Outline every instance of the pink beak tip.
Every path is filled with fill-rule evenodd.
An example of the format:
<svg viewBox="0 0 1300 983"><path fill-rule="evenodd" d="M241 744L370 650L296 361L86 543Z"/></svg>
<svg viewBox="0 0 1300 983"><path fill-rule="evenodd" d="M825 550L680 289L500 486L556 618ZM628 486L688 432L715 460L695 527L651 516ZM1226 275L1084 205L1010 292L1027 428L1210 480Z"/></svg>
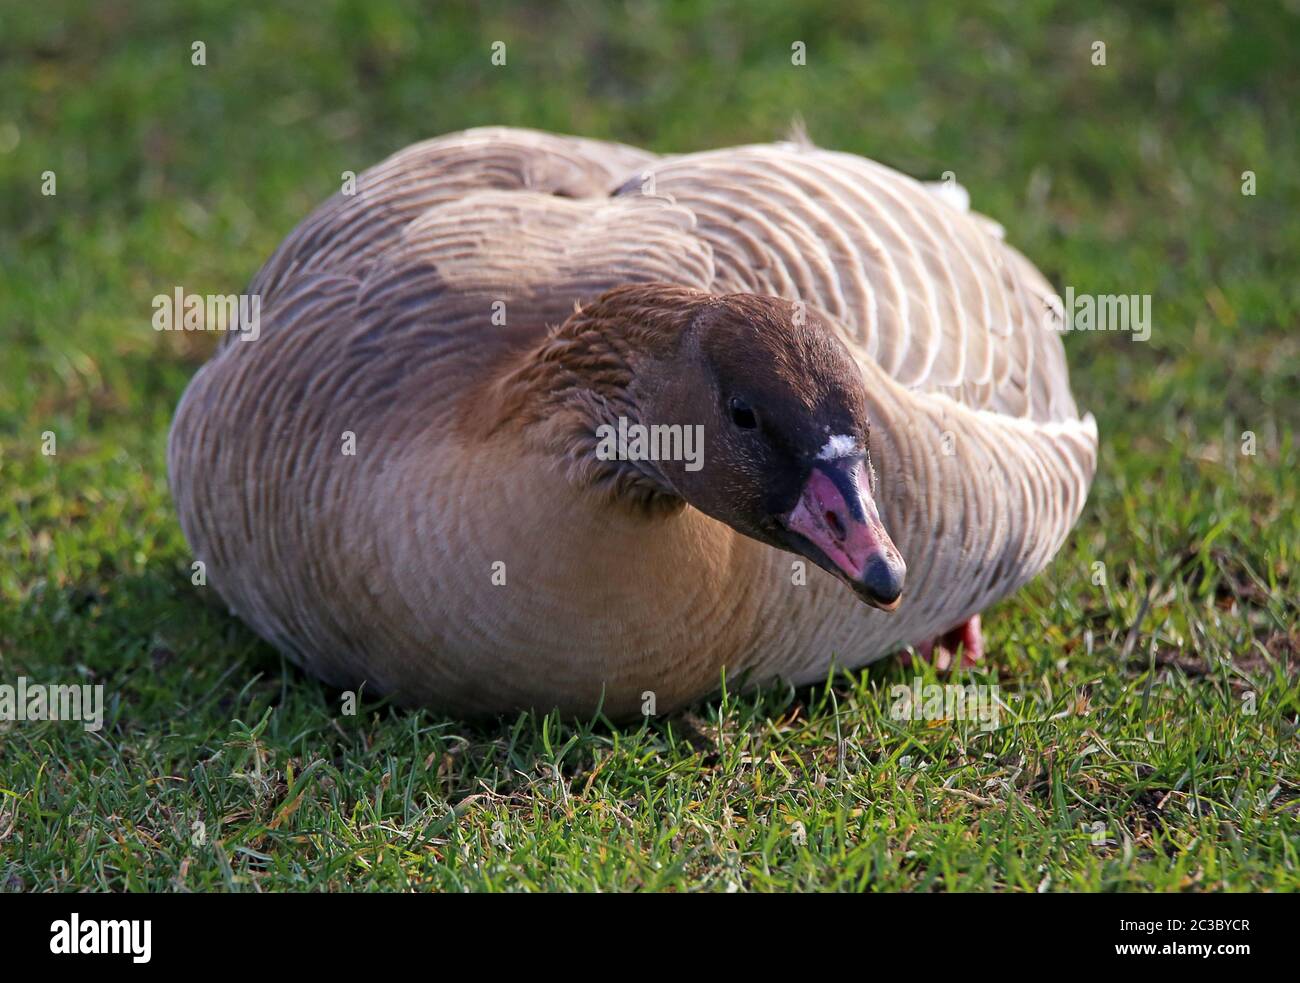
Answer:
<svg viewBox="0 0 1300 983"><path fill-rule="evenodd" d="M905 564L881 523L876 505L862 482L862 467L856 466L845 477L858 496L857 508L851 507L837 482L820 466L814 466L795 507L785 518L786 527L814 544L843 577L870 603L885 611L895 610L901 601Z"/></svg>

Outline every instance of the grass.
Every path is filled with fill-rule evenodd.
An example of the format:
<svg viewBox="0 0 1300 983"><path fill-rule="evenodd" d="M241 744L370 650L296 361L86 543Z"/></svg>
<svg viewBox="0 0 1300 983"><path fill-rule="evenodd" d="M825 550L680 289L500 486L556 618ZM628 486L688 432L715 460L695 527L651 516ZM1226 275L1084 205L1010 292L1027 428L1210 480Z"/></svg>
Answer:
<svg viewBox="0 0 1300 983"><path fill-rule="evenodd" d="M0 887L10 890L801 889L942 890L1294 890L1300 887L1299 428L1300 379L1300 131L1296 4L1117 4L1087 15L1065 2L870 4L562 4L546 12L494 4L440 5L436 16L389 0L288 4L274 12L209 0L184 6L60 1L5 10L0 56L0 682L104 683L107 720L98 734L71 723L0 723ZM809 690L726 695L635 729L531 717L474 725L370 702L344 716L339 694L303 676L189 585L189 556L166 491L164 448L171 411L211 340L150 330L153 294L238 290L288 230L353 171L418 138L487 122L532 125L681 151L779 137L798 116L821 145L859 152L932 180L948 169L1063 290L1153 295L1152 338L1077 333L1066 339L1078 401L1097 415L1103 446L1098 479L1080 525L1047 573L984 616L991 664L961 680L1000 686L1003 723L891 720L891 690L915 675L894 660ZM492 41L507 42L507 66L490 65ZM806 42L807 66L790 65L793 41ZM45 170L56 172L57 195L39 193ZM206 43L206 66L190 64L193 41ZM1242 195L1242 172L1254 171L1257 194ZM1106 42L1106 66L1091 64L1096 40Z"/></svg>

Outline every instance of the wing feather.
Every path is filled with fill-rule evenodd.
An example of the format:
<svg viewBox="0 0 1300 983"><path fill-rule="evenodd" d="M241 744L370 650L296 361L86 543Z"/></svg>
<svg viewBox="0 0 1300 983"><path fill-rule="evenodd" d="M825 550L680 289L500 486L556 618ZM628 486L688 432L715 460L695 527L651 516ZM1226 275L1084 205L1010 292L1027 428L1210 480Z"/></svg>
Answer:
<svg viewBox="0 0 1300 983"><path fill-rule="evenodd" d="M1002 240L999 226L976 213L965 212L924 185L870 160L798 145L776 143L670 157L648 165L655 191L695 213L697 235L711 246L716 270L715 291L742 290L773 293L819 306L847 329L847 341L907 389L945 394L972 408L1043 421L1078 417L1068 390L1063 348L1057 335L1044 327L1042 310L1052 291L1035 268Z"/></svg>
<svg viewBox="0 0 1300 983"><path fill-rule="evenodd" d="M845 342L908 390L946 395L971 408L1042 421L1077 419L1059 335L1045 326L1044 312L1053 291L1034 266L1001 239L1001 228L945 193L867 159L799 144L758 145L663 158L617 144L493 126L415 144L359 176L356 196L337 195L296 228L253 281L266 309L297 276L328 273L355 277L391 305L398 325L421 318L421 303L479 303L489 295L506 301L512 324L498 336L509 341L566 315L572 306L622 282L658 280L723 292L771 293L818 306L846 331Z"/></svg>

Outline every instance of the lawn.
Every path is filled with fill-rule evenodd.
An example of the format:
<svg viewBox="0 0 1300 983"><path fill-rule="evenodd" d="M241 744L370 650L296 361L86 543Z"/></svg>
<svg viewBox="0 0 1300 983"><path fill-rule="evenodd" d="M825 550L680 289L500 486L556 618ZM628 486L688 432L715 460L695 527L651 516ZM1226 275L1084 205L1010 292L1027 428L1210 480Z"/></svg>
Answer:
<svg viewBox="0 0 1300 983"><path fill-rule="evenodd" d="M0 681L104 684L105 726L95 733L74 722L0 722L0 890L234 890L1296 890L1300 885L1300 408L1300 277L1300 7L1295 3L1118 3L1092 14L1068 2L724 3L509 5L300 1L272 11L212 0L181 5L57 0L5 6L0 34ZM366 700L346 715L338 693L301 674L190 583L190 556L169 499L163 454L173 407L215 339L151 329L152 297L163 292L236 293L296 222L355 172L419 138L485 123L526 125L678 151L781 138L797 117L819 145L864 154L928 180L950 171L1062 291L1151 295L1152 334L1074 333L1065 340L1079 404L1096 414L1103 443L1098 476L1080 524L1051 568L984 615L989 664L955 680L997 686L1004 705L996 730L973 720L894 720L891 686L911 686L918 672L893 659L812 689L730 693L635 728L531 716L473 724ZM506 65L492 64L492 42L505 42Z"/></svg>

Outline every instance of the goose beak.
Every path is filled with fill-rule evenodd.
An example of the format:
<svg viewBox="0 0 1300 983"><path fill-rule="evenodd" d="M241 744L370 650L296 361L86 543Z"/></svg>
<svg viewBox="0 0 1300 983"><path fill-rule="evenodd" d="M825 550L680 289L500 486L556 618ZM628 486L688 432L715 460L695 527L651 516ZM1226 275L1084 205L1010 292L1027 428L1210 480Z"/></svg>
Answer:
<svg viewBox="0 0 1300 983"><path fill-rule="evenodd" d="M883 527L876 504L869 491L865 463L862 457L845 457L827 461L818 461L812 468L795 508L780 519L787 530L814 548L798 550L845 581L865 602L886 611L894 611L900 604L906 569L901 556Z"/></svg>

